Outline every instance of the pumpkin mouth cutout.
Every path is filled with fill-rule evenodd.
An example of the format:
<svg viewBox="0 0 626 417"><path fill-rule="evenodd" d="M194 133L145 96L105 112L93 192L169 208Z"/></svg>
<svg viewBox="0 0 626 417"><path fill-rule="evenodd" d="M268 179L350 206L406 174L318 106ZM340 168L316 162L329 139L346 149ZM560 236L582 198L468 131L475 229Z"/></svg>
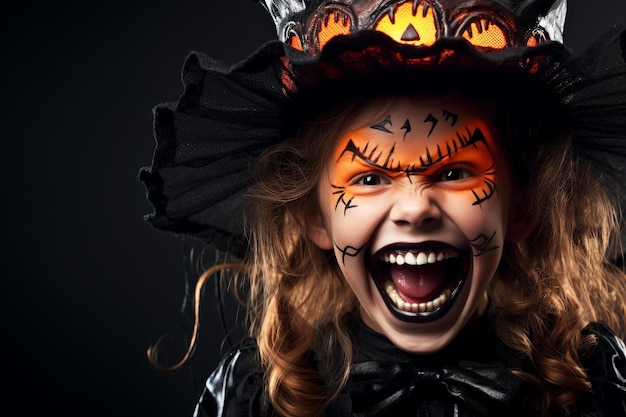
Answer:
<svg viewBox="0 0 626 417"><path fill-rule="evenodd" d="M370 256L369 263L370 273L386 305L395 316L404 321L415 322L428 322L436 320L446 314L457 298L466 280L469 268L470 255L449 245L436 242L416 245L396 244L385 247Z"/></svg>

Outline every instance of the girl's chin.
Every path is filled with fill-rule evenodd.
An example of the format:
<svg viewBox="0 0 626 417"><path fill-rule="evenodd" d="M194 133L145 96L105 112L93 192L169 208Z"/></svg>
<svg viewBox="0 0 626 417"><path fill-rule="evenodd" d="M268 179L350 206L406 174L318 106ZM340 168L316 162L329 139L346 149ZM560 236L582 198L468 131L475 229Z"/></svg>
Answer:
<svg viewBox="0 0 626 417"><path fill-rule="evenodd" d="M365 324L374 331L384 335L398 348L411 354L432 354L446 347L458 334L467 323L481 316L487 308L488 303L486 294L470 306L466 303L459 306L458 312L455 307L443 317L438 320L425 323L414 323L403 321L387 310L384 303L374 316L361 307L361 317Z"/></svg>
<svg viewBox="0 0 626 417"><path fill-rule="evenodd" d="M414 354L432 354L446 347L454 338L458 334L458 330L452 328L433 332L415 331L409 332L391 327L382 327L378 322L370 323L364 318L364 323L373 330L384 335L398 348L406 352Z"/></svg>
<svg viewBox="0 0 626 417"><path fill-rule="evenodd" d="M421 355L436 353L444 348L453 340L456 335L456 332L448 337L447 336L431 337L426 336L412 337L405 335L401 335L397 338L394 338L387 336L395 346L404 351L412 354Z"/></svg>

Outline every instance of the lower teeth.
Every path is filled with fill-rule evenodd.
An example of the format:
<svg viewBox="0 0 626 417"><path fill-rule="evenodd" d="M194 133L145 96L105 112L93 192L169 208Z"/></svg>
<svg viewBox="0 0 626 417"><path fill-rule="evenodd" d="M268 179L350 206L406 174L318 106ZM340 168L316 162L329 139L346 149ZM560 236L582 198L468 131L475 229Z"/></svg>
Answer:
<svg viewBox="0 0 626 417"><path fill-rule="evenodd" d="M443 305L450 298L451 294L450 288L445 290L437 297L431 301L419 303L410 303L401 298L392 282L388 280L385 283L385 291L399 310L415 313L422 312L433 312Z"/></svg>

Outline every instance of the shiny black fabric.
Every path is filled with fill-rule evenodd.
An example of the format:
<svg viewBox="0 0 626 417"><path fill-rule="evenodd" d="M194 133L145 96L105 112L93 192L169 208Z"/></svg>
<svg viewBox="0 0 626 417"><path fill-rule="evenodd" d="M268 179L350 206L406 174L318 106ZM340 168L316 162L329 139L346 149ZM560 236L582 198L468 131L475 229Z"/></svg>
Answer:
<svg viewBox="0 0 626 417"><path fill-rule="evenodd" d="M437 417L523 416L527 417L537 415L532 406L540 396L536 388L513 375L507 368L521 369L532 372L532 365L519 359L515 354L503 346L492 333L489 320L482 319L470 325L445 349L433 355L411 355L398 349L385 337L372 331L360 322L355 325L355 344L357 351L348 383L325 415L344 417L352 416L375 417L403 415ZM273 416L263 393L263 373L258 361L256 348L252 342L227 355L210 377L195 412L194 417ZM599 338L597 346L581 358L593 385L593 390L579 401L572 417L626 417L626 346L602 323L593 323L583 331Z"/></svg>
<svg viewBox="0 0 626 417"><path fill-rule="evenodd" d="M483 364L471 362L463 362L437 370L419 367L414 364L378 361L359 362L352 366L351 382L346 388L353 415L391 415L420 407L431 410L428 415L458 415L460 410L472 411L467 415L489 415L496 411L505 412L509 402L513 400L521 382L501 364ZM347 396L342 401L347 402Z"/></svg>

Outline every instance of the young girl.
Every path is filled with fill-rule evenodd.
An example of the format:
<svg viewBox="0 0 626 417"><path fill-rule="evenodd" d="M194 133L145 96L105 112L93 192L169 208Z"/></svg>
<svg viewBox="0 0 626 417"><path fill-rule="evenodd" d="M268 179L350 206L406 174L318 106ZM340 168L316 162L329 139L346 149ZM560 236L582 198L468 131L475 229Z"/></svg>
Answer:
<svg viewBox="0 0 626 417"><path fill-rule="evenodd" d="M159 143L152 169L142 174L156 209L152 222L163 229L195 235L237 254L241 246L236 221L232 219L245 189L245 259L241 265L219 265L203 274L196 293L213 273L236 268L247 283L250 338L228 354L208 380L196 415L364 416L401 415L439 416L528 415L626 416L626 353L620 337L626 333L626 274L613 263L621 257L617 171L624 155L626 65L623 56L624 35L615 31L594 48L611 58L597 64L606 72L588 77L573 65L590 61L569 61L560 43L541 43L558 35L550 26L564 10L561 2L528 2L518 7L483 1L316 2L305 7L298 2L267 2L284 40L304 54L271 43L244 64L225 72L199 54L189 57L185 70L186 91L176 109L157 109L156 130ZM245 169L253 161L252 175Z"/></svg>

